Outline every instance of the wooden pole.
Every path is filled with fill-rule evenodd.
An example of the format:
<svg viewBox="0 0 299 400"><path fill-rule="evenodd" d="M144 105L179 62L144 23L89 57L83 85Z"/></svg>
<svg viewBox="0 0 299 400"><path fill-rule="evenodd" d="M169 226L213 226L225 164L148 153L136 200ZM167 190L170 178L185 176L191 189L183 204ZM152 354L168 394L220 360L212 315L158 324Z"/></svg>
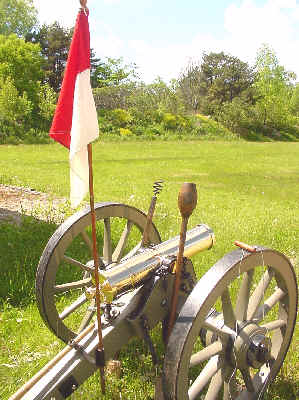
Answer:
<svg viewBox="0 0 299 400"><path fill-rule="evenodd" d="M87 4L87 0L80 0L80 4L82 8L84 11L88 11Z"/></svg>
<svg viewBox="0 0 299 400"><path fill-rule="evenodd" d="M92 233L93 253L95 273L96 295L97 322L98 328L98 347L96 350L96 365L100 368L101 385L101 389L103 394L105 394L105 374L104 370L105 364L105 359L103 341L101 319L101 302L100 298L99 277L99 258L97 249L96 230L96 219L94 205L93 175L92 158L92 146L90 142L87 146L88 154L89 176L89 182L90 204L91 215ZM84 11L88 13L87 0L79 0L81 6Z"/></svg>
<svg viewBox="0 0 299 400"><path fill-rule="evenodd" d="M176 317L176 313L181 280L181 273L183 262L184 247L185 245L188 220L197 204L197 196L196 185L193 183L184 183L181 188L178 198L178 204L179 208L182 218L179 247L176 264L174 285L173 289L170 313L167 332L166 341L167 343L171 333Z"/></svg>
<svg viewBox="0 0 299 400"><path fill-rule="evenodd" d="M89 180L90 204L91 213L92 233L93 253L95 273L96 293L97 322L98 324L98 347L96 351L96 364L100 367L101 385L101 389L103 394L105 394L105 379L104 370L105 362L103 341L101 319L101 310L100 308L101 304L99 282L99 258L97 249L96 228L96 219L94 205L93 175L92 160L92 146L89 142L88 147Z"/></svg>

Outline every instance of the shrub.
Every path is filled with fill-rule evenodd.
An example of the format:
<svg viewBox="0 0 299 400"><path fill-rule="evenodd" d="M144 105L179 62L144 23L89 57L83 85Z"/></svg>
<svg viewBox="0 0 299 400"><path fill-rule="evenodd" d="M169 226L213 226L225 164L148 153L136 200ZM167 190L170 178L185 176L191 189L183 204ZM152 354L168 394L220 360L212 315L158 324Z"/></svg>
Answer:
<svg viewBox="0 0 299 400"><path fill-rule="evenodd" d="M119 132L121 136L129 136L133 135L132 131L130 129L124 128L119 128Z"/></svg>
<svg viewBox="0 0 299 400"><path fill-rule="evenodd" d="M47 84L41 85L40 83L38 94L38 104L39 112L37 124L38 127L46 131L49 131L50 127L53 117L56 106L57 96L53 89Z"/></svg>
<svg viewBox="0 0 299 400"><path fill-rule="evenodd" d="M202 114L196 114L198 128L197 129L197 135L202 136L206 138L213 139L223 139L232 140L237 138L237 136L235 135L228 129L218 122L206 116L200 115Z"/></svg>
<svg viewBox="0 0 299 400"><path fill-rule="evenodd" d="M46 144L51 143L51 140L49 136L48 131L41 131L37 129L32 128L28 130L24 136L22 142L26 144Z"/></svg>
<svg viewBox="0 0 299 400"><path fill-rule="evenodd" d="M256 121L256 118L254 108L246 102L239 98L234 98L232 102L228 102L223 104L221 109L218 113L216 117L218 121L226 126L226 127L234 132L240 133L244 129L249 129L249 130L253 128L253 121Z"/></svg>
<svg viewBox="0 0 299 400"><path fill-rule="evenodd" d="M125 109L128 108L128 98L132 95L133 87L129 85L122 85L120 86L110 86L99 88L93 89L94 98L97 110L112 110L117 108L121 108Z"/></svg>
<svg viewBox="0 0 299 400"><path fill-rule="evenodd" d="M131 114L127 111L123 109L118 109L115 109L110 112L110 117L112 122L116 127L123 128L130 124L130 121L131 123L133 118L132 118Z"/></svg>
<svg viewBox="0 0 299 400"><path fill-rule="evenodd" d="M24 92L22 96L19 96L18 92L11 79L8 77L5 81L0 77L0 132L1 142L4 144L9 136L14 136L20 139L24 136L29 121L29 117L32 110L32 105L28 98L26 93Z"/></svg>

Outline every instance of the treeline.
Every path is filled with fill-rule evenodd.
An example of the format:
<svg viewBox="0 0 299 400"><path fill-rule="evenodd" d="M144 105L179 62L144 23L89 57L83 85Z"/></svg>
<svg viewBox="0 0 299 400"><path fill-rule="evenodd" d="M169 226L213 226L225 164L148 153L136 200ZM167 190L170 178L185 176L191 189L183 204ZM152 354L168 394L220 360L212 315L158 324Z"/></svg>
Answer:
<svg viewBox="0 0 299 400"><path fill-rule="evenodd" d="M91 81L99 117L99 126L104 138L126 139L130 137L151 139L160 138L233 138L237 136L253 140L299 140L299 86L294 73L287 71L280 64L273 50L265 45L258 51L255 66L250 66L236 57L221 52L204 54L200 61L192 61L182 71L176 80L166 83L158 78L150 84L145 84L139 79L137 66L133 64L126 65L122 59L97 59L92 50L91 65ZM48 141L48 133L61 84L72 34L72 29L67 29L56 23L40 26L32 0L0 0L0 143L43 143Z"/></svg>

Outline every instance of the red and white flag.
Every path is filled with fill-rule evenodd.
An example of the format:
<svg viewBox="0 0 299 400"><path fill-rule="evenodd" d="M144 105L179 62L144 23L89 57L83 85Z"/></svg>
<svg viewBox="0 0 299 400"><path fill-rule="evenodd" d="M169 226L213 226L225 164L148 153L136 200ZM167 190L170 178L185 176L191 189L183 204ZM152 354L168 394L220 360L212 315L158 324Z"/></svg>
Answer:
<svg viewBox="0 0 299 400"><path fill-rule="evenodd" d="M87 145L99 136L98 120L90 82L90 37L87 11L81 9L77 18L64 76L60 93L50 132L52 138L66 147L70 149L70 199L72 207L77 207L83 199L88 191L89 185L89 174Z"/></svg>

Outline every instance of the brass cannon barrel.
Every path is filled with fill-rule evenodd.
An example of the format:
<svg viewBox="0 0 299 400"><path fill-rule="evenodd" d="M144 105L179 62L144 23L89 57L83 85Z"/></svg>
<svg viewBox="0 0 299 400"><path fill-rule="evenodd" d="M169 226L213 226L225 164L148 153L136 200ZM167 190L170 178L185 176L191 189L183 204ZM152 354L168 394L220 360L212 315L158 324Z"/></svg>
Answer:
<svg viewBox="0 0 299 400"><path fill-rule="evenodd" d="M151 277L153 272L161 265L161 259L166 257L177 256L180 235L152 247L144 250L140 253L126 260L124 260L118 265L105 271L100 271L101 292L108 301L113 299L117 295L127 290L138 287ZM213 246L214 240L214 233L207 225L201 224L192 229L187 232L185 245L184 256L188 258L199 252L209 249Z"/></svg>

